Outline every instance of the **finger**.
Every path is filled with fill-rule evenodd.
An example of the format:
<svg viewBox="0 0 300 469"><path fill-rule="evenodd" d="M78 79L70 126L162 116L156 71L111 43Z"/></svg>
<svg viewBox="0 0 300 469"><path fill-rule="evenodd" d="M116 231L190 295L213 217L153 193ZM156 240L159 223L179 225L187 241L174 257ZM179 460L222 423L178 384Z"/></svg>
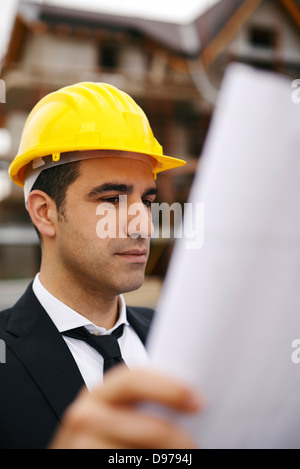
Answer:
<svg viewBox="0 0 300 469"><path fill-rule="evenodd" d="M185 432L185 431L166 420L140 413L138 410L133 410L132 408L111 406L99 402L94 398L79 400L70 410L65 420L65 429L64 440L60 440L60 444L80 448L116 448L120 449L124 448L157 449L178 449L182 448L189 449L196 447L194 441Z"/></svg>
<svg viewBox="0 0 300 469"><path fill-rule="evenodd" d="M106 436L109 441L115 441L114 446L118 448L161 449L189 449L196 448L196 445L192 438L182 429L169 421L155 417L149 416L135 411L133 412L126 412L118 415L118 423L117 434L112 418L106 425Z"/></svg>
<svg viewBox="0 0 300 469"><path fill-rule="evenodd" d="M153 402L170 407L172 409L183 412L194 412L203 407L203 399L194 390L170 377L167 377L149 369L139 369L129 370L121 367L117 370L114 370L107 374L104 384L96 388L93 392L97 397L110 404L127 405L148 401Z"/></svg>

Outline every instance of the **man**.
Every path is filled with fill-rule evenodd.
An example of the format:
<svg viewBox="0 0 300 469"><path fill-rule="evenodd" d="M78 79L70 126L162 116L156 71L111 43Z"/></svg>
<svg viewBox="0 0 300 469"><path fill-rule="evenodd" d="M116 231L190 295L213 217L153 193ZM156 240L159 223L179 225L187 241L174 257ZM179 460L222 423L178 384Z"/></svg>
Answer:
<svg viewBox="0 0 300 469"><path fill-rule="evenodd" d="M137 409L138 402L153 401L183 412L195 411L199 405L194 393L183 385L147 369L147 356L144 345L152 316L151 309L126 307L122 293L137 289L142 285L150 245L151 227L151 206L156 194L155 178L157 173L184 164L181 160L164 156L160 146L153 136L147 119L143 112L128 95L108 84L82 83L56 91L43 98L31 112L24 128L18 154L10 166L10 177L24 188L26 206L40 238L42 254L40 272L16 305L0 314L1 338L7 346L6 364L1 365L0 446L8 448L188 448L193 446L192 440L183 431L160 419L148 416ZM112 369L108 369L115 361L120 364ZM101 350L94 348L100 340ZM112 341L114 351L108 350Z"/></svg>

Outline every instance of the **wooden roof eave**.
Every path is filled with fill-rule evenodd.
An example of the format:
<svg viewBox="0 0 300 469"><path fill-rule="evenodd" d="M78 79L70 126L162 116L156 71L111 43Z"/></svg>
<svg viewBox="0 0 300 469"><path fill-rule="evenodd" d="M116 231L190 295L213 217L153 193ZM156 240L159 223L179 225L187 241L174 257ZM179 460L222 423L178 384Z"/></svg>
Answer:
<svg viewBox="0 0 300 469"><path fill-rule="evenodd" d="M199 57L205 69L209 69L215 61L233 39L238 32L257 8L261 4L262 0L246 0L234 13L228 20L224 26L219 32L213 40L204 48Z"/></svg>

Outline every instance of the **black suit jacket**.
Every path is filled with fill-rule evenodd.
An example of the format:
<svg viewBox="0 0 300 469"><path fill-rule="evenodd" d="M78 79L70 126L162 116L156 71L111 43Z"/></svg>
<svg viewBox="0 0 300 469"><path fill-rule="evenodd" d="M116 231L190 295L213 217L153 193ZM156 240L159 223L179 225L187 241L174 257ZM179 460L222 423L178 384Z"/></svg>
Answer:
<svg viewBox="0 0 300 469"><path fill-rule="evenodd" d="M0 363L0 448L4 449L41 448L46 448L62 418L63 413L84 385L83 379L75 362L64 340L54 324L35 296L31 284L15 306L0 313L0 339L4 340L6 345L6 363ZM148 332L153 313L151 309L145 308L127 307L128 320L144 343Z"/></svg>

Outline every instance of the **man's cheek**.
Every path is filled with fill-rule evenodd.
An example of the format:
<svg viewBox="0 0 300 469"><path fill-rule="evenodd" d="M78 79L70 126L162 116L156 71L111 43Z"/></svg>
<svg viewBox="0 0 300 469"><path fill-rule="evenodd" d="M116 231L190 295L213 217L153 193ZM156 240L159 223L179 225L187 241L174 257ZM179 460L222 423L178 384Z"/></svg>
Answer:
<svg viewBox="0 0 300 469"><path fill-rule="evenodd" d="M114 239L117 237L117 231L118 225L117 220L118 222L117 212L113 204L106 203L102 203L97 206L96 210L96 214L97 218L100 217L96 222L96 233L98 238L103 239L109 238Z"/></svg>

